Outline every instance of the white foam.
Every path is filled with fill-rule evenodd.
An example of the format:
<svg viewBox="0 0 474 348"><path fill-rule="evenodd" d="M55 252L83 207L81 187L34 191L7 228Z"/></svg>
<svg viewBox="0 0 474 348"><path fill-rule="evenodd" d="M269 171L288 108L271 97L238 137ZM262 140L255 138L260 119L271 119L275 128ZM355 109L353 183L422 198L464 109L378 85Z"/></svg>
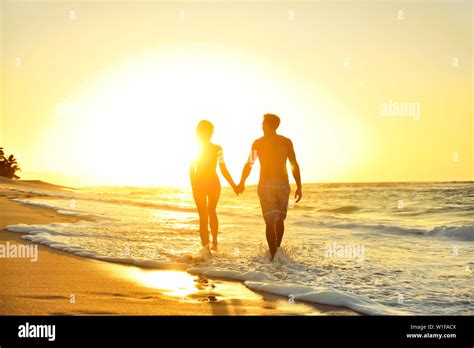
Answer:
<svg viewBox="0 0 474 348"><path fill-rule="evenodd" d="M192 274L201 274L206 276L224 278L243 281L246 286L253 290L266 292L286 297L292 296L293 300L297 300L321 304L339 306L351 309L362 314L375 315L410 315L410 312L400 310L396 308L386 306L354 294L333 289L321 288L317 288L291 283L287 283L279 282L271 273L262 271L249 271L243 272L234 270L214 268L210 267L206 267L188 268L188 272ZM297 269L301 266L286 261L285 264L293 268ZM273 263L269 263L269 268L278 267L278 264Z"/></svg>
<svg viewBox="0 0 474 348"><path fill-rule="evenodd" d="M332 289L317 289L312 287L300 285L280 283L274 283L251 281L249 280L244 282L246 286L253 290L266 292L291 298L297 300L322 304L346 307L360 313L371 315L410 315L411 313L391 307L385 306L357 295Z"/></svg>
<svg viewBox="0 0 474 348"><path fill-rule="evenodd" d="M252 258L247 265L247 268L254 268L254 270L233 270L225 268L219 268L219 263L217 259L203 264L203 267L188 268L188 272L195 274L200 274L212 277L216 277L225 278L243 281L246 286L253 290L266 292L286 297L291 297L295 300L337 306L348 308L360 313L371 315L409 315L410 312L400 310L396 308L383 305L358 295L338 290L323 287L318 288L287 282L279 281L275 275L279 272L285 273L304 274L307 266L292 261L283 248L279 248L275 257L274 262L269 262L268 257L268 252L264 252L263 254Z"/></svg>
<svg viewBox="0 0 474 348"><path fill-rule="evenodd" d="M248 280L261 281L268 281L275 280L275 278L269 274L261 271L254 271L242 272L234 270L214 268L209 268L203 267L201 268L189 268L188 271L193 274L200 274L208 276L215 277L225 278L244 281Z"/></svg>
<svg viewBox="0 0 474 348"><path fill-rule="evenodd" d="M22 198L16 198L11 200L27 205L50 209L54 210L57 213L61 215L73 216L90 219L98 221L103 220L114 220L112 219L97 215L77 210L60 208L52 204L57 204L57 202L51 203L40 202Z"/></svg>

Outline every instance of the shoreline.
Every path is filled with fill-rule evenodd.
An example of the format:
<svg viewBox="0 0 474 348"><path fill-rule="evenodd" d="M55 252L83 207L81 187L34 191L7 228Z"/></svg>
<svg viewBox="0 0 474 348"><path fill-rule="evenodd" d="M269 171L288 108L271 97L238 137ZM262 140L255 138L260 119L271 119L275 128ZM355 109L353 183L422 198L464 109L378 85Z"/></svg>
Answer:
<svg viewBox="0 0 474 348"><path fill-rule="evenodd" d="M9 190L0 190L0 243L38 245L38 261L33 263L30 259L12 258L0 258L0 277L5 280L0 292L0 315L360 315L351 309L327 305L322 305L300 301L290 303L285 297L251 290L241 282L221 278L193 275L183 270L160 270L98 260L82 257L22 239L23 233L5 231L6 225L27 224L46 224L56 222L74 223L85 219L72 216L61 215L50 209L24 205L10 199L25 197L43 197L38 195Z"/></svg>

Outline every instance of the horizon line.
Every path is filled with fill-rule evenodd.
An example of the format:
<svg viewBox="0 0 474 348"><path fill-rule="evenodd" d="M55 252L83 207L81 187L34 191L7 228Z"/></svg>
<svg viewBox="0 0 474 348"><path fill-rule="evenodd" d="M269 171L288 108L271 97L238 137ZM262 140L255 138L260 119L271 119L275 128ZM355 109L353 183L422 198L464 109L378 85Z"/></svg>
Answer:
<svg viewBox="0 0 474 348"><path fill-rule="evenodd" d="M472 180L453 180L439 181L433 180L405 181L337 181L303 182L302 185L323 184L341 184L352 185L375 184L419 184L442 183L474 183L474 179ZM129 185L95 185L73 186L67 186L37 179L20 179L16 180L10 180L14 182L35 183L33 182L48 184L62 187L67 188L78 188L109 187L120 187L124 188L128 187L151 188L158 188L162 187L175 188L181 188L186 187L191 185L161 185L151 186ZM258 183L245 185L248 186L257 186ZM295 183L290 182L290 185L295 185ZM223 187L227 187L229 185L223 185Z"/></svg>

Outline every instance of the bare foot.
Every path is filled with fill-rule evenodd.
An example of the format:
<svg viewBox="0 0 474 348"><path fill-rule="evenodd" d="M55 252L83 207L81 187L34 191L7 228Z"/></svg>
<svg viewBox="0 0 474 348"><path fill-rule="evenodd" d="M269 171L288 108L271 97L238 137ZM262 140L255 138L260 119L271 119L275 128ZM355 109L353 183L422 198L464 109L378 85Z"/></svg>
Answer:
<svg viewBox="0 0 474 348"><path fill-rule="evenodd" d="M218 250L217 241L213 241L212 243L212 247L211 250L217 252Z"/></svg>
<svg viewBox="0 0 474 348"><path fill-rule="evenodd" d="M209 250L209 245L207 244L208 245L203 246L200 252L203 259L206 260L211 257L210 248Z"/></svg>

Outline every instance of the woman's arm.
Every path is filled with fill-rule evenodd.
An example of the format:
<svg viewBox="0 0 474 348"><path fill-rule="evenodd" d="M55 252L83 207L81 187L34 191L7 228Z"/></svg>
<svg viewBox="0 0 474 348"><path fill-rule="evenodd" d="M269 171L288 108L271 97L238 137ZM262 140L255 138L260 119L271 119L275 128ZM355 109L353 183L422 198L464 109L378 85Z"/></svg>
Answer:
<svg viewBox="0 0 474 348"><path fill-rule="evenodd" d="M225 164L224 158L223 155L223 151L221 147L219 147L218 152L218 159L219 167L221 171L222 174L226 180L231 186L236 194L239 193L235 190L237 190L237 186L234 182Z"/></svg>
<svg viewBox="0 0 474 348"><path fill-rule="evenodd" d="M234 190L236 187L236 185L233 180L227 168L226 167L225 163L220 163L219 166L222 173L222 174L226 180L231 186Z"/></svg>

